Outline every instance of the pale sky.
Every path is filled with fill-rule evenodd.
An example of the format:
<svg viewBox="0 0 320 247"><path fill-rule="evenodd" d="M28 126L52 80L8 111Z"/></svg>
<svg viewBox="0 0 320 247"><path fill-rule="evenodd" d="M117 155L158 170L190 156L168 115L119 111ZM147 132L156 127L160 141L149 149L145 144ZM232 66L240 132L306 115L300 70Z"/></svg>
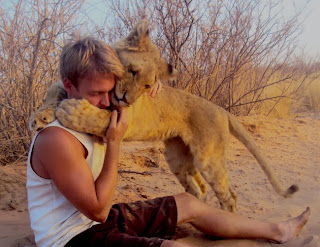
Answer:
<svg viewBox="0 0 320 247"><path fill-rule="evenodd" d="M311 0L308 7L308 11L310 11L309 15L307 17L303 26L303 30L302 34L300 38L300 44L301 44L306 47L306 52L308 52L308 54L312 56L316 56L316 55L320 56L320 1L318 0ZM302 2L304 1L299 0Z"/></svg>
<svg viewBox="0 0 320 247"><path fill-rule="evenodd" d="M283 7L284 15L289 14L287 15L294 14L295 8L298 9L302 6L308 3L307 8L304 13L306 18L302 27L302 32L299 38L299 47L303 48L305 54L311 57L316 57L320 58L320 0L284 0L284 5ZM105 6L106 5L102 3L107 0L88 0L85 4L87 10L97 19L101 18L104 13Z"/></svg>

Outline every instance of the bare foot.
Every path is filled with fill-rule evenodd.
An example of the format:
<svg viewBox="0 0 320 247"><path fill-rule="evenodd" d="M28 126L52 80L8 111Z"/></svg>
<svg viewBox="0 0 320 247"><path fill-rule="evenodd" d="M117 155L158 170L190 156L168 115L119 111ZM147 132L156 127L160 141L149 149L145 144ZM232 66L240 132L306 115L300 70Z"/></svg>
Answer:
<svg viewBox="0 0 320 247"><path fill-rule="evenodd" d="M282 231L282 237L279 238L281 239L276 242L278 243L285 243L295 238L300 232L308 220L310 213L310 209L308 206L305 211L298 216L287 221L279 223L278 225L280 230L281 233Z"/></svg>

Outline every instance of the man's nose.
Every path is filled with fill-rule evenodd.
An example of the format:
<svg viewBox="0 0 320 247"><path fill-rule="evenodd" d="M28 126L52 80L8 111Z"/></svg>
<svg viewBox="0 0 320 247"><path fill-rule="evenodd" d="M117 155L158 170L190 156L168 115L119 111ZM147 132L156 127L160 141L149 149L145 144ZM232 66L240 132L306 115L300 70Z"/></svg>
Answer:
<svg viewBox="0 0 320 247"><path fill-rule="evenodd" d="M102 95L100 100L100 104L105 107L109 107L110 105L109 97L108 93L106 93Z"/></svg>

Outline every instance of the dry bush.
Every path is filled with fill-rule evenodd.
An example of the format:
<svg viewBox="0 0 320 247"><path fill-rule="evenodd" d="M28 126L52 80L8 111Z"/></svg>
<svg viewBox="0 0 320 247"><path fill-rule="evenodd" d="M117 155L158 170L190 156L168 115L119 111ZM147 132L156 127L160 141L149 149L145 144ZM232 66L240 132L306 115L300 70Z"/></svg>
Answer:
<svg viewBox="0 0 320 247"><path fill-rule="evenodd" d="M284 19L279 11L285 2L272 0L265 1L259 0L254 1L240 0L231 1L191 0L105 0L107 8L105 21L101 24L93 22L85 23L91 14L84 16L81 8L84 1L70 0L51 0L47 1L17 0L9 3L0 0L0 120L0 164L6 164L26 157L31 138L27 124L31 113L41 104L48 86L59 79L58 72L59 54L65 40L74 33L78 33L79 28L95 35L109 43L125 36L139 19L149 18L152 38L159 48L162 55L181 72L177 81L168 82L169 85L186 90L212 101L234 113L246 115L256 111L268 115L277 109L284 108L287 100L296 100L315 109L319 108L319 97L314 92L320 88L315 80L319 77L319 67L312 64L294 64L293 54L303 17L303 6L290 18ZM307 94L309 89L314 94Z"/></svg>
<svg viewBox="0 0 320 247"><path fill-rule="evenodd" d="M312 109L313 111L317 111L316 104L317 98L319 98L320 94L317 94L316 86L318 81L319 81L320 71L315 65L315 63L306 64L302 64L299 62L295 62L295 64L291 66L285 65L281 70L269 77L266 85L262 88L260 98L255 104L250 104L250 114L260 115L281 118L291 117L300 112Z"/></svg>
<svg viewBox="0 0 320 247"><path fill-rule="evenodd" d="M58 78L58 69L59 55L63 41L67 37L74 27L73 18L82 5L81 1L60 0L56 1L25 1L19 0L6 4L0 3L0 41L1 45L0 52L0 112L1 116L0 129L0 164L4 165L26 157L31 139L31 134L28 129L28 122L30 114L37 108L44 98L47 87Z"/></svg>
<svg viewBox="0 0 320 247"><path fill-rule="evenodd" d="M240 0L230 1L171 0L159 0L155 1L145 0L139 1L119 0L111 0L106 2L110 12L108 20L110 24L105 22L107 32L99 32L100 37L111 42L119 38L128 32L137 20L147 17L151 21L152 37L164 57L181 72L177 81L168 83L169 85L186 90L212 101L236 114L247 115L253 110L263 106L262 102L273 105L270 109L277 109L273 106L279 106L280 102L288 98L293 98L292 93L305 86L307 82L307 77L312 77L315 71L301 70L292 65L295 59L293 55L296 48L296 43L304 16L304 5L300 5L295 14L284 19L280 10L286 5L284 1L263 0L253 1ZM112 12L114 17L110 19ZM279 90L275 90L278 86Z"/></svg>

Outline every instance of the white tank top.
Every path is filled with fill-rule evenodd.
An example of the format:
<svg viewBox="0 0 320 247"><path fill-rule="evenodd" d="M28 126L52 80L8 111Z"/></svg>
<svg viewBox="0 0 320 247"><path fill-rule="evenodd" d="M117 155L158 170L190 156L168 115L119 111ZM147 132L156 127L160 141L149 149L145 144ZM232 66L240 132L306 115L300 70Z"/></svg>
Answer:
<svg viewBox="0 0 320 247"><path fill-rule="evenodd" d="M31 156L34 144L35 141L39 132L37 132L32 141L28 156L27 171L27 182L28 206L31 224L31 227L34 233L37 246L42 247L63 246L75 236L82 232L99 223L91 220L84 215L73 206L59 191L51 179L45 179L37 175L33 170L31 166ZM57 120L45 127L56 126L64 129L76 137L83 145L87 150L88 154L86 160L91 169L95 180L100 173L103 165L106 148L105 144L99 139L93 136L92 136L63 127Z"/></svg>

